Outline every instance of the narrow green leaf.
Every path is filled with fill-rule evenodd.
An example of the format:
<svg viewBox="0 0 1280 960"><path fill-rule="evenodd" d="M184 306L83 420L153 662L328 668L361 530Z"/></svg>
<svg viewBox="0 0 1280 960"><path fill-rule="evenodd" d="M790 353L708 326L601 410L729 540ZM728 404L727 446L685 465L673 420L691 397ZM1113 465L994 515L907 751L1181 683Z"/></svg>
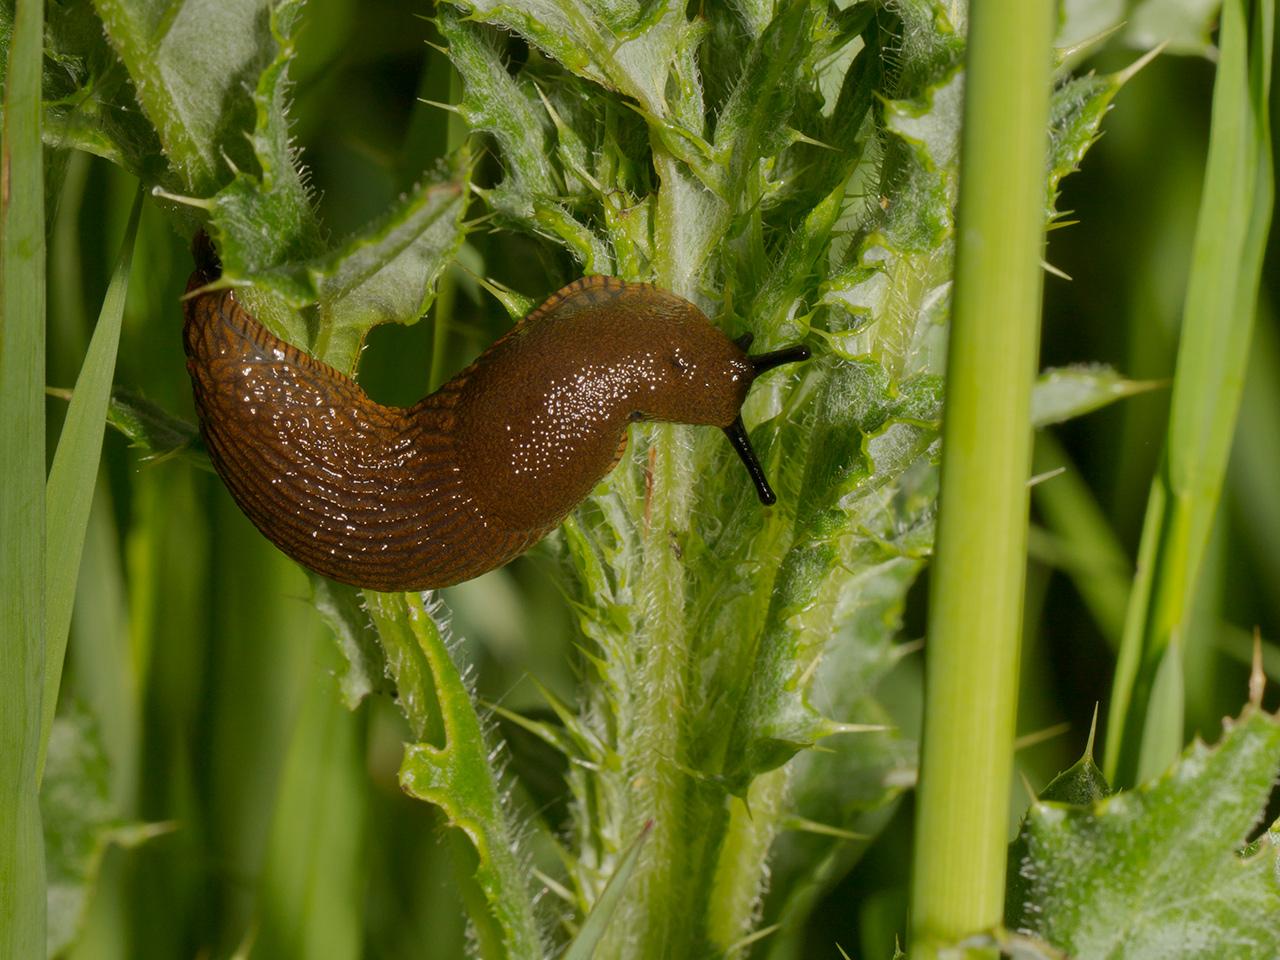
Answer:
<svg viewBox="0 0 1280 960"><path fill-rule="evenodd" d="M1051 431L1042 431L1036 436L1032 470L1036 474L1062 472L1033 487L1032 496L1039 513L1061 544L1061 566L1071 578L1107 642L1118 649L1123 629L1133 572L1133 565L1092 492Z"/></svg>
<svg viewBox="0 0 1280 960"><path fill-rule="evenodd" d="M1134 381L1126 379L1113 369L1104 365L1092 365L1048 369L1041 373L1033 389L1031 414L1033 425L1039 428L1078 417L1102 408L1116 401L1161 387L1163 384L1157 381Z"/></svg>
<svg viewBox="0 0 1280 960"><path fill-rule="evenodd" d="M15 4L5 73L3 139L0 149L0 457L5 479L0 486L0 776L0 957L41 958L45 953L45 873L38 794L41 736L45 622L45 426L43 384L45 365L45 234L43 154L41 142L41 83L43 4L40 0L20 0Z"/></svg>
<svg viewBox="0 0 1280 960"><path fill-rule="evenodd" d="M330 678L321 675L308 677L283 770L257 894L258 925L253 954L262 957L321 957L346 960L363 956L365 880L362 864L366 842L365 765L362 751L364 718L347 710L334 695Z"/></svg>
<svg viewBox="0 0 1280 960"><path fill-rule="evenodd" d="M1273 187L1269 119L1269 101L1275 2L1263 0L1254 5L1251 25L1246 0L1227 0L1223 7L1222 52L1216 77L1207 166L1193 250L1163 463L1151 486L1140 556L1113 687L1104 766L1112 783L1134 782L1156 672L1174 633L1190 629L1191 604L1219 498L1238 409L1254 319L1263 254L1272 211Z"/></svg>
<svg viewBox="0 0 1280 960"><path fill-rule="evenodd" d="M609 928L609 923L625 894L645 843L652 829L652 824L647 824L623 854L607 884L592 908L575 939L562 956L562 960L591 960Z"/></svg>
<svg viewBox="0 0 1280 960"><path fill-rule="evenodd" d="M1260 583L1280 583L1280 550L1273 549L1280 540L1280 499L1273 496L1275 478L1280 477L1280 431L1271 430L1275 411L1280 409L1280 324L1273 306L1275 299L1264 294L1255 327L1237 430L1227 477L1234 503L1247 505L1248 522L1240 528L1249 549L1250 562ZM1280 591L1265 591L1273 621L1280 624Z"/></svg>
<svg viewBox="0 0 1280 960"><path fill-rule="evenodd" d="M86 528L98 472L120 332L144 191L138 188L119 254L67 413L46 486L46 616L44 688L39 771L43 772L43 757L56 708Z"/></svg>
<svg viewBox="0 0 1280 960"><path fill-rule="evenodd" d="M1138 757L1137 782L1149 782L1164 773L1177 758L1182 748L1186 709L1186 695L1182 661L1183 655L1180 643L1172 642L1164 648L1161 662L1156 670L1148 703L1148 713L1143 726L1143 738Z"/></svg>

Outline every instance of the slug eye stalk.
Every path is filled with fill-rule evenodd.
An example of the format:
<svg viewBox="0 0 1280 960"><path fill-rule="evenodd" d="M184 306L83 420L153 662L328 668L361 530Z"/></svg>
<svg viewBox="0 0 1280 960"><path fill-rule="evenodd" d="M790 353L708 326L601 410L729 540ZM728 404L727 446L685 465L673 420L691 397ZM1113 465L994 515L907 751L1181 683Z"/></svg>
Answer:
<svg viewBox="0 0 1280 960"><path fill-rule="evenodd" d="M759 500L765 506L776 504L777 498L749 441L742 419L740 415L724 431L732 446L746 468L756 489ZM795 345L767 353L747 357L756 376L781 365L807 360L811 355L809 348L803 345ZM751 343L751 334L746 334L736 341L743 350Z"/></svg>
<svg viewBox="0 0 1280 960"><path fill-rule="evenodd" d="M808 360L811 355L809 348L803 345L794 345L770 352L747 357L756 376L781 365Z"/></svg>

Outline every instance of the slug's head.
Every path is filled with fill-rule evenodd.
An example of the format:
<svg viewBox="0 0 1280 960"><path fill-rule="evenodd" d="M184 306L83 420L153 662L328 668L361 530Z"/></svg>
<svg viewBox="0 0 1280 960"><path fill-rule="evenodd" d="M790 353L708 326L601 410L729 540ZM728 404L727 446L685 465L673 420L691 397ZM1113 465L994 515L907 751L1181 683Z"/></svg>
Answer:
<svg viewBox="0 0 1280 960"><path fill-rule="evenodd" d="M727 428L737 417L754 377L751 362L741 347L690 308L691 318L663 325L660 335L641 344L643 362L636 368L643 373L635 399L638 407L633 413L634 418Z"/></svg>
<svg viewBox="0 0 1280 960"><path fill-rule="evenodd" d="M678 320L667 316L660 347L648 346L645 351L650 365L647 390L641 390L641 408L633 414L634 418L716 426L723 429L751 476L761 502L769 506L777 501L751 446L741 418L741 409L754 378L777 366L810 358L809 349L801 344L764 354L749 355L750 333L732 341L690 306L681 302L688 311Z"/></svg>
<svg viewBox="0 0 1280 960"><path fill-rule="evenodd" d="M637 397L639 409L633 411L633 418L729 428L738 417L750 387L758 374L779 365L809 358L808 347L796 346L758 356L749 356L746 351L752 339L750 333L732 341L689 305L681 304L689 308L690 318L665 319L660 333L640 345L643 352L642 381Z"/></svg>

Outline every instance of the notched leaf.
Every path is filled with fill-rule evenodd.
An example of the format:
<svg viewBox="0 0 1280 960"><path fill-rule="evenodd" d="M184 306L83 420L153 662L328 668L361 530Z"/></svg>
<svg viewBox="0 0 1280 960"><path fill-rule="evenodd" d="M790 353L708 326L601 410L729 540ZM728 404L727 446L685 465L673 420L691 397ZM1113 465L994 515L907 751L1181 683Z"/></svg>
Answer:
<svg viewBox="0 0 1280 960"><path fill-rule="evenodd" d="M1241 848L1267 804L1280 766L1280 725L1274 717L1250 705L1238 720L1226 720L1223 738L1212 748L1197 740L1167 774L1140 787L1082 805L1041 800L1032 806L1020 832L1028 850L1017 871L1025 886L1010 907L1010 920L1023 932L1043 938L1074 957L1142 958L1259 957L1280 955L1280 929L1273 920L1280 910L1280 864L1273 829L1241 854Z"/></svg>
<svg viewBox="0 0 1280 960"><path fill-rule="evenodd" d="M827 642L853 612L849 600L863 578L874 577L879 563L901 556L894 543L857 535L864 523L879 515L882 505L872 491L892 483L929 453L938 436L941 390L937 378L919 377L891 389L886 371L873 361L832 364L815 417L793 540L778 569L762 631L756 645L748 689L737 714L724 774L734 792L744 791L753 777L783 764L800 749L841 728L811 706L807 693ZM928 502L920 502L914 509L927 510Z"/></svg>
<svg viewBox="0 0 1280 960"><path fill-rule="evenodd" d="M516 837L491 763L492 753L466 684L451 655L440 625L444 611L438 603L428 607L422 596L414 594L366 594L370 610L388 648L389 662L414 733L424 741L407 745L400 771L400 784L407 794L439 806L450 824L462 831L476 856L474 879L485 904L468 903L477 937L505 957L542 957L541 937L527 885L528 872L516 848Z"/></svg>

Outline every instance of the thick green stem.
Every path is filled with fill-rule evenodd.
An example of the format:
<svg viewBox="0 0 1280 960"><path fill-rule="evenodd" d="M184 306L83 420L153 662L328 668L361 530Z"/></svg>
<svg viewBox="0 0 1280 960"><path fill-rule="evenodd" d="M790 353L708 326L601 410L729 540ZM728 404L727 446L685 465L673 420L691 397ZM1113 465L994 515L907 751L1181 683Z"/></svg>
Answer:
<svg viewBox="0 0 1280 960"><path fill-rule="evenodd" d="M924 731L911 909L911 957L934 958L939 946L1000 923L1003 913L1008 808L1015 721L1031 440L1030 399L1038 346L1053 4L1045 0L1004 3L974 0L970 16L954 293L936 561L931 590Z"/></svg>

